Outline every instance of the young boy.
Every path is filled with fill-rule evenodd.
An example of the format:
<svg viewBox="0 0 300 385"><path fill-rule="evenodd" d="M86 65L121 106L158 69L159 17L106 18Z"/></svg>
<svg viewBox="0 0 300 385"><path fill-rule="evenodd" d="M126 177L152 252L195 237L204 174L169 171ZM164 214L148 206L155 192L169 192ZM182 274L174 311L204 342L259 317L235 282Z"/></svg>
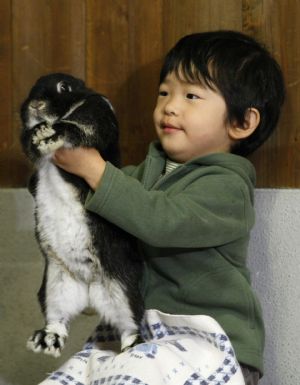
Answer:
<svg viewBox="0 0 300 385"><path fill-rule="evenodd" d="M217 320L229 337L242 368L246 384L256 384L263 371L264 330L260 306L250 286L250 279L246 264L247 249L250 231L254 223L253 194L256 173L250 162L245 157L260 146L269 136L276 126L284 96L283 78L279 66L265 49L251 38L237 32L219 31L189 35L182 38L168 54L161 70L159 92L154 114L154 123L159 142L152 143L145 161L137 167L131 166L120 170L105 162L97 151L83 148L71 150L61 149L57 151L53 161L60 167L85 179L93 191L86 203L86 208L114 223L138 238L145 265L142 286L146 309L156 309L170 314L207 315Z"/></svg>

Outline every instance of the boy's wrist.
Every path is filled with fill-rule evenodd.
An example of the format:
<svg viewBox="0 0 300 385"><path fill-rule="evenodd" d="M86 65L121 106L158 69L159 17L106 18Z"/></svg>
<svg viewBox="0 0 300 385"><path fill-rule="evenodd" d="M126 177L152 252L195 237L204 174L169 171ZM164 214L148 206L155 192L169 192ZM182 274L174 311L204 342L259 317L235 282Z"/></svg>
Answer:
<svg viewBox="0 0 300 385"><path fill-rule="evenodd" d="M84 177L85 180L91 188L91 189L96 190L97 187L100 183L105 170L106 164L106 163L102 158L97 162L98 163L93 165L93 167L89 168L88 172Z"/></svg>

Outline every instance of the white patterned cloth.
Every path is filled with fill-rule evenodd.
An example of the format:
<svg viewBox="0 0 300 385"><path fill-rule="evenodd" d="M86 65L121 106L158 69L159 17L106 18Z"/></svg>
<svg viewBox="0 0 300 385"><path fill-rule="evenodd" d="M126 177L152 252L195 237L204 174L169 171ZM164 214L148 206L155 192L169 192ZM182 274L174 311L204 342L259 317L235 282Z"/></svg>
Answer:
<svg viewBox="0 0 300 385"><path fill-rule="evenodd" d="M218 323L212 317L199 315L200 316L170 315L154 310L147 310L141 330L142 337L145 342L137 345L122 353L112 350L105 349L105 344L109 343L110 348L116 339L116 334L112 329L99 326L82 351L76 354L70 359L57 371L53 373L39 385L224 385L245 385L242 373L228 337Z"/></svg>

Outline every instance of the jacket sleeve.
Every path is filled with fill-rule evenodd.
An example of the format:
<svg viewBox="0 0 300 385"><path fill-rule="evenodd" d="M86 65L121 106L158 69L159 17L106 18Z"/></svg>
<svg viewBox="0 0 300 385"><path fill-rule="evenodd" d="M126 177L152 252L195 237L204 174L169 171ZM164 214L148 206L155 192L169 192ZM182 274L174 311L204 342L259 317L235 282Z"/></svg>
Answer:
<svg viewBox="0 0 300 385"><path fill-rule="evenodd" d="M246 191L243 191L243 184L222 175L206 176L195 181L182 191L177 193L154 190L147 191L139 181L132 177L124 174L124 172L107 163L106 169L99 187L94 193L90 194L86 202L86 208L122 228L147 244L158 247L179 247L186 248L219 246L245 236L254 223L253 210Z"/></svg>
<svg viewBox="0 0 300 385"><path fill-rule="evenodd" d="M129 175L129 176L133 174L137 167L132 165L130 165L128 166L122 167L122 170L125 175Z"/></svg>

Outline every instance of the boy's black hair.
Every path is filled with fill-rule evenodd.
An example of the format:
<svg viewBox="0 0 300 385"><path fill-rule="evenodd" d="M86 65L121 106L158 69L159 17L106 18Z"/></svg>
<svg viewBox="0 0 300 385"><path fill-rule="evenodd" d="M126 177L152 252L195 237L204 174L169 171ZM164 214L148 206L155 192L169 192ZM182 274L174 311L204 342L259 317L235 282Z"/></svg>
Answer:
<svg viewBox="0 0 300 385"><path fill-rule="evenodd" d="M256 108L260 114L260 122L254 133L247 138L238 142L230 151L239 155L246 156L253 152L268 138L275 128L279 118L280 110L284 100L284 82L281 70L278 64L266 49L251 37L235 31L215 31L209 32L192 34L184 37L170 50L165 59L160 75L160 83L162 83L167 75L174 71L178 76L183 75L186 80L192 82L199 82L215 90L217 89L225 99L228 115L227 119L231 123L236 123L241 126L245 126L246 111L250 108Z"/></svg>

